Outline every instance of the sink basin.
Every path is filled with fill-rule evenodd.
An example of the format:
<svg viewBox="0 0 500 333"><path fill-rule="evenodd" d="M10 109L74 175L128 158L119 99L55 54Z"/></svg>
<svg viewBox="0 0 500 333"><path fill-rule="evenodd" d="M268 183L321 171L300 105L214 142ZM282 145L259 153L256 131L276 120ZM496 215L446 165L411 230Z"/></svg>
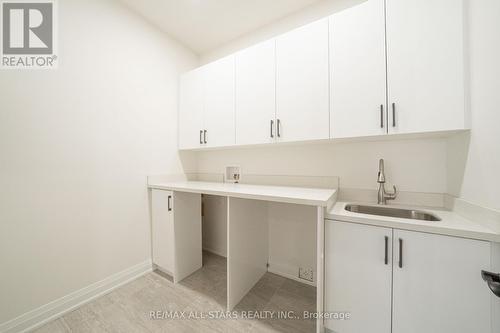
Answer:
<svg viewBox="0 0 500 333"><path fill-rule="evenodd" d="M353 204L349 204L345 206L345 210L355 213L384 216L409 219L429 221L441 221L441 219L433 214L418 210L404 209L385 207L373 206L369 206Z"/></svg>

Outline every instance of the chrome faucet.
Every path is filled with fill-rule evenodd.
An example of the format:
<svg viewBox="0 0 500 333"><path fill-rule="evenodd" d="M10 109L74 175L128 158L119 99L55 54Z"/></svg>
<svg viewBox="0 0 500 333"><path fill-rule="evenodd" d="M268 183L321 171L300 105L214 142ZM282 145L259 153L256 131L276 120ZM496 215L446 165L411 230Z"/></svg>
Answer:
<svg viewBox="0 0 500 333"><path fill-rule="evenodd" d="M384 160L380 158L379 163L379 169L377 182L379 183L378 198L378 204L386 205L387 204L387 200L393 200L395 199L397 195L397 191L395 186L393 186L394 191L391 193L386 192L385 187L385 183L384 164Z"/></svg>

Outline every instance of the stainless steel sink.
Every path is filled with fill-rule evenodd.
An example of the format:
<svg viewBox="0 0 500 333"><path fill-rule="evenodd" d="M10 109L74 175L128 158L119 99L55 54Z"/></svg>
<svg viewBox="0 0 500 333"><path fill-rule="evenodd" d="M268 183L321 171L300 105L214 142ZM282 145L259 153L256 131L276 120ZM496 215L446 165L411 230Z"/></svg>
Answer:
<svg viewBox="0 0 500 333"><path fill-rule="evenodd" d="M356 213L384 216L409 219L429 221L441 221L441 219L433 214L418 210L404 209L385 207L373 206L369 206L353 204L348 204L345 206L345 210Z"/></svg>

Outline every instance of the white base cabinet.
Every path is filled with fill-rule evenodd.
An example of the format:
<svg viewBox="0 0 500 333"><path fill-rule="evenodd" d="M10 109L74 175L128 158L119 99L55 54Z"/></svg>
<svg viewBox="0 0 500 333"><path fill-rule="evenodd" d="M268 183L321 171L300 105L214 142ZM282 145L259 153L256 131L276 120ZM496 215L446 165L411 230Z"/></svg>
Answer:
<svg viewBox="0 0 500 333"><path fill-rule="evenodd" d="M173 191L152 190L152 255L153 263L158 266L161 270L173 275L174 271L174 240L173 197Z"/></svg>
<svg viewBox="0 0 500 333"><path fill-rule="evenodd" d="M384 228L349 223L328 221L325 226L325 254L326 258L325 271L325 308L327 312L349 312L353 317L348 320L327 320L324 325L335 332L349 333L372 332L391 332L391 291L392 269L392 229Z"/></svg>
<svg viewBox="0 0 500 333"><path fill-rule="evenodd" d="M202 267L201 216L201 195L197 194L153 189L151 193L152 240L152 257L153 263L160 270L172 276L175 283L179 281Z"/></svg>
<svg viewBox="0 0 500 333"><path fill-rule="evenodd" d="M481 270L490 270L490 242L400 230L394 230L394 243L395 255L393 277L393 332L410 333L419 333L423 332L434 333L491 333L491 313L490 292L481 277Z"/></svg>
<svg viewBox="0 0 500 333"><path fill-rule="evenodd" d="M484 285L480 272L490 268L491 251L489 242L386 228L336 221L326 220L325 233L325 312L350 312L350 320L325 320L325 326L337 333L371 332L378 333L471 333L491 333L491 303L490 292Z"/></svg>

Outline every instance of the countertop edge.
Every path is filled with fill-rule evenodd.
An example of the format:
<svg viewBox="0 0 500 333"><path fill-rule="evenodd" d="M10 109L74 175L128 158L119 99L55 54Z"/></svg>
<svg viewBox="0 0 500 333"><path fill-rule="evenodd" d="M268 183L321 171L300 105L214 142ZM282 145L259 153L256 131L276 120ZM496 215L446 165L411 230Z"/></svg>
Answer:
<svg viewBox="0 0 500 333"><path fill-rule="evenodd" d="M375 226L412 231L449 236L493 242L500 242L500 234L496 233L492 230L489 232L484 232L472 230L464 230L459 228L445 227L434 224L425 225L408 222L394 220L393 218L388 218L384 220L362 216L351 216L347 214L337 213L333 211L340 206L342 207L347 203L343 202L337 202L331 210L325 216L325 220L337 220L337 221ZM471 225L481 225L467 220ZM370 206L374 204L366 204Z"/></svg>
<svg viewBox="0 0 500 333"><path fill-rule="evenodd" d="M259 200L294 204L298 204L312 206L320 206L325 208L332 205L337 191L336 189L331 189L332 193L330 197L326 200L300 199L302 198L283 196L277 196L265 194L255 194L232 192L228 192L221 190L215 190L205 189L201 190L193 188L180 187L171 185L153 184L148 184L148 189L167 190L191 193L198 193L202 194L226 196L231 197L245 199ZM325 188L320 190L326 190Z"/></svg>

